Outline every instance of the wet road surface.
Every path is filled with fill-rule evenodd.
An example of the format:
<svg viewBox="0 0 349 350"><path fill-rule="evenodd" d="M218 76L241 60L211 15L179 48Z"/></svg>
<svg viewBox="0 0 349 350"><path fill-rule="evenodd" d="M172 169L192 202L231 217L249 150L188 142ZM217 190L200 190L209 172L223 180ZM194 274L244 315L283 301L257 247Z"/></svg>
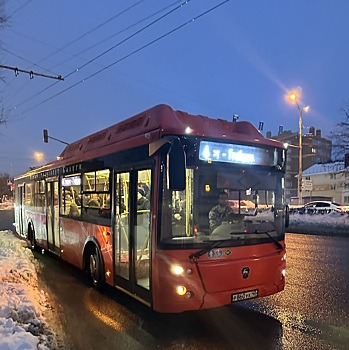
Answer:
<svg viewBox="0 0 349 350"><path fill-rule="evenodd" d="M216 309L172 315L166 315L153 312L138 302L111 288L102 293L87 287L81 272L46 255L37 254L37 258L42 262L42 277L54 292L61 306L65 319L67 332L70 336L73 349L104 349L108 348L125 349L306 349L349 349L349 282L347 268L349 264L349 239L341 237L329 237L295 234L288 234L286 238L287 246L287 285L284 291L276 295Z"/></svg>
<svg viewBox="0 0 349 350"><path fill-rule="evenodd" d="M98 292L87 286L82 272L46 254L34 253L41 266L40 279L50 292L63 321L63 326L68 339L67 349L255 349L349 349L349 237L330 237L296 234L286 234L287 252L287 282L285 290L279 294L268 297L239 303L222 308L171 315L156 313L129 297L111 288L102 293ZM0 218L0 229L5 229L4 225L3 214Z"/></svg>

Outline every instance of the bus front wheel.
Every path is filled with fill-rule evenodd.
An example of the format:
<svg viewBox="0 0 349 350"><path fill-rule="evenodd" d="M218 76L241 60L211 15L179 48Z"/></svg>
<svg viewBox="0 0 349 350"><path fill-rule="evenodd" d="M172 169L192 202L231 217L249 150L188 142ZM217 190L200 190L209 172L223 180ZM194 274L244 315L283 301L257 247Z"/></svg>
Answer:
<svg viewBox="0 0 349 350"><path fill-rule="evenodd" d="M93 287L100 290L103 288L104 284L104 280L103 265L101 254L99 250L96 246L92 246L89 250L87 256L87 260L86 269L91 282Z"/></svg>

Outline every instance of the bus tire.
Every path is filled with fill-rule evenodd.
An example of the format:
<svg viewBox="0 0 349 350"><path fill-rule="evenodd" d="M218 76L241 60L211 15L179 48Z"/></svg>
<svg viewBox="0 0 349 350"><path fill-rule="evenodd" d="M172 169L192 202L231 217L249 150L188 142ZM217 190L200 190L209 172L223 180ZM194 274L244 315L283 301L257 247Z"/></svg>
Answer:
<svg viewBox="0 0 349 350"><path fill-rule="evenodd" d="M103 261L100 250L99 249L96 245L92 244L88 249L86 256L86 271L90 281L93 287L94 288L98 290L102 290L105 284L104 275Z"/></svg>
<svg viewBox="0 0 349 350"><path fill-rule="evenodd" d="M35 250L36 247L35 232L31 224L29 224L28 227L28 234L27 238L28 236L29 245L31 250Z"/></svg>

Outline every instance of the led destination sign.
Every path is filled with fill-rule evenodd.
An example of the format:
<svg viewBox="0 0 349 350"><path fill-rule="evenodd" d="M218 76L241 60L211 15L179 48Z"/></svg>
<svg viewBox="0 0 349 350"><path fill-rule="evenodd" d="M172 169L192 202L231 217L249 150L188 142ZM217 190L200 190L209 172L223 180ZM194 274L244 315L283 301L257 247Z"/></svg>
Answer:
<svg viewBox="0 0 349 350"><path fill-rule="evenodd" d="M276 149L266 149L257 147L233 144L222 143L206 141L201 141L199 149L199 159L204 161L213 162L220 162L244 164L273 166L277 164L278 153Z"/></svg>

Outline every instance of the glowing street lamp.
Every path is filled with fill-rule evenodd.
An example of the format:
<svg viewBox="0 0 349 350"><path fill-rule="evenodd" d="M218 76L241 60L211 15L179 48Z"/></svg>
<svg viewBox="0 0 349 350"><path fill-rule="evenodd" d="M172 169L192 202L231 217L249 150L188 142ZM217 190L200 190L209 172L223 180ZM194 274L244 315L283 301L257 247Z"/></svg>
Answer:
<svg viewBox="0 0 349 350"><path fill-rule="evenodd" d="M303 165L302 167L303 153L302 139L303 119L303 112L308 112L310 108L309 106L300 107L298 102L300 99L300 91L295 90L288 93L287 97L288 101L292 103L296 104L297 107L299 112L299 158L298 179L298 192L299 204L302 204L302 171Z"/></svg>
<svg viewBox="0 0 349 350"><path fill-rule="evenodd" d="M34 154L34 158L35 158L37 162L41 162L42 161L44 157L43 153L39 152L35 152Z"/></svg>

